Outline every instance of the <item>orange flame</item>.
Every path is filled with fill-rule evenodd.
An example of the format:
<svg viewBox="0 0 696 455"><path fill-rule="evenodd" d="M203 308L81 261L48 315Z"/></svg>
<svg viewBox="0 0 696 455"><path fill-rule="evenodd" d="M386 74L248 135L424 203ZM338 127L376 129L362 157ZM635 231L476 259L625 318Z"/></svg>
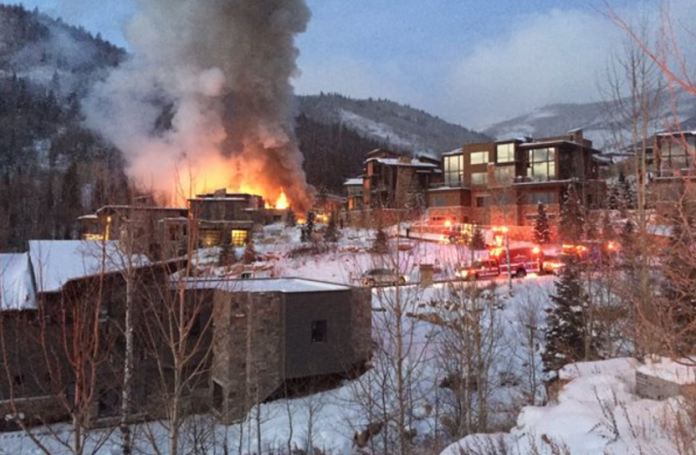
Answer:
<svg viewBox="0 0 696 455"><path fill-rule="evenodd" d="M265 208L270 209L275 208L273 209L286 210L290 207L289 202L281 186L280 194L276 201L274 205L267 201L265 204Z"/></svg>
<svg viewBox="0 0 696 455"><path fill-rule="evenodd" d="M284 210L290 208L290 203L282 188L271 187L261 179L255 178L257 176L252 169L242 176L239 172L230 171L235 167L221 157L217 159L210 159L203 164L183 170L178 177L178 184L175 190L172 204L184 205L187 199L196 195L225 188L228 193L244 193L262 196L266 201L266 208L274 208Z"/></svg>
<svg viewBox="0 0 696 455"><path fill-rule="evenodd" d="M277 209L285 210L289 208L289 202L282 188L279 196L276 202L275 207Z"/></svg>

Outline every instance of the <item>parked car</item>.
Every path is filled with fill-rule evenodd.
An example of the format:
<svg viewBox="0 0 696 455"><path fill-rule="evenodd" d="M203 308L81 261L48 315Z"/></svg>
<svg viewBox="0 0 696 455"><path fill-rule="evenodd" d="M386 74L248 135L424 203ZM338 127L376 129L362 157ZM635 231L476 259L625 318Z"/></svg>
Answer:
<svg viewBox="0 0 696 455"><path fill-rule="evenodd" d="M384 286L393 286L399 284L404 284L408 281L406 275L401 275L392 270L383 268L374 268L366 271L362 276L362 282L365 287Z"/></svg>

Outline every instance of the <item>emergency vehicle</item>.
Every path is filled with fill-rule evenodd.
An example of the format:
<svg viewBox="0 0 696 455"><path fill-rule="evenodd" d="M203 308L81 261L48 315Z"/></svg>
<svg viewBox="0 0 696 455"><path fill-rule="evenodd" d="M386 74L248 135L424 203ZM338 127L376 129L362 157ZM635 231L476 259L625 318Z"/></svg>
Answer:
<svg viewBox="0 0 696 455"><path fill-rule="evenodd" d="M553 256L549 256L544 258L543 268L544 272L559 275L565 265L565 258L571 256L575 257L578 263L596 265L613 263L614 259L620 248L618 243L611 241L603 243L598 241L589 241L578 244L562 244L560 254Z"/></svg>
<svg viewBox="0 0 696 455"><path fill-rule="evenodd" d="M476 279L488 277L493 277L508 273L518 278L522 278L531 273L540 274L543 272L543 254L541 250L537 245L532 247L520 247L510 248L509 253L509 264L507 250L503 247L494 247L489 250L489 258L476 260L469 266L460 268L456 271L456 275L463 279Z"/></svg>

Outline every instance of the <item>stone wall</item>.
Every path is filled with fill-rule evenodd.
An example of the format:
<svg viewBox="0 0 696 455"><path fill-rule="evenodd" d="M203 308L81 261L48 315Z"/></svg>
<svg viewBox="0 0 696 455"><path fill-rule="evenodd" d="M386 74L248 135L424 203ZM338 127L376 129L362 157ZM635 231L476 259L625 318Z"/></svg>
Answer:
<svg viewBox="0 0 696 455"><path fill-rule="evenodd" d="M217 290L215 295L214 304L214 332L212 374L212 404L221 421L228 424L243 417L253 405L264 400L282 384L284 357L283 349L284 327L282 320L283 305L281 293L230 293Z"/></svg>
<svg viewBox="0 0 696 455"><path fill-rule="evenodd" d="M351 341L354 352L353 364L360 364L365 362L371 357L372 351L372 328L371 324L372 318L372 294L370 288L354 288L352 291L351 314Z"/></svg>
<svg viewBox="0 0 696 455"><path fill-rule="evenodd" d="M636 374L636 393L639 397L656 400L663 400L680 394L681 390L680 386L678 384L653 376L637 371Z"/></svg>

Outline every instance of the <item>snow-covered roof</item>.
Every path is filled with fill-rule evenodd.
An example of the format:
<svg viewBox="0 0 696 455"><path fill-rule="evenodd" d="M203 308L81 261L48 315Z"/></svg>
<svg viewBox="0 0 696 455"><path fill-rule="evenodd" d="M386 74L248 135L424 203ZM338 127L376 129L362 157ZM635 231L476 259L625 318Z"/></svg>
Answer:
<svg viewBox="0 0 696 455"><path fill-rule="evenodd" d="M344 186L364 185L363 184L363 179L361 178L350 178L345 180Z"/></svg>
<svg viewBox="0 0 696 455"><path fill-rule="evenodd" d="M412 159L409 161L404 161L399 159L393 158L370 158L366 162L375 161L386 165L395 166L423 167L435 168L439 167L436 164L419 161L418 159Z"/></svg>
<svg viewBox="0 0 696 455"><path fill-rule="evenodd" d="M666 131L655 134L656 136L665 137L669 137L685 135L696 135L696 130L692 131Z"/></svg>
<svg viewBox="0 0 696 455"><path fill-rule="evenodd" d="M461 154L463 153L463 149L462 146L451 151L443 153L442 156L448 156L452 155Z"/></svg>
<svg viewBox="0 0 696 455"><path fill-rule="evenodd" d="M29 242L29 254L34 273L37 292L59 292L67 282L75 279L123 270L129 266L128 258L119 248L119 241L100 241L78 240L54 241L36 240ZM147 264L147 258L143 256L134 256L130 266L141 266Z"/></svg>
<svg viewBox="0 0 696 455"><path fill-rule="evenodd" d="M589 147L586 147L582 144L575 142L567 140L548 140L550 141L528 142L518 145L522 148L532 148L563 144L586 148L593 153L601 153L600 151L593 149Z"/></svg>
<svg viewBox="0 0 696 455"><path fill-rule="evenodd" d="M21 253L17 254L0 254L0 311L7 310L19 310L36 309L36 298L28 253Z"/></svg>
<svg viewBox="0 0 696 455"><path fill-rule="evenodd" d="M249 279L233 280L203 279L191 281L186 285L190 288L205 289L217 289L229 292L248 292L257 293L266 292L297 293L339 291L350 290L350 286L340 284L297 278L270 278L268 279Z"/></svg>
<svg viewBox="0 0 696 455"><path fill-rule="evenodd" d="M211 197L202 197L198 197L189 199L191 201L223 201L242 202L246 202L250 199L246 197L232 196L225 197L221 196Z"/></svg>

